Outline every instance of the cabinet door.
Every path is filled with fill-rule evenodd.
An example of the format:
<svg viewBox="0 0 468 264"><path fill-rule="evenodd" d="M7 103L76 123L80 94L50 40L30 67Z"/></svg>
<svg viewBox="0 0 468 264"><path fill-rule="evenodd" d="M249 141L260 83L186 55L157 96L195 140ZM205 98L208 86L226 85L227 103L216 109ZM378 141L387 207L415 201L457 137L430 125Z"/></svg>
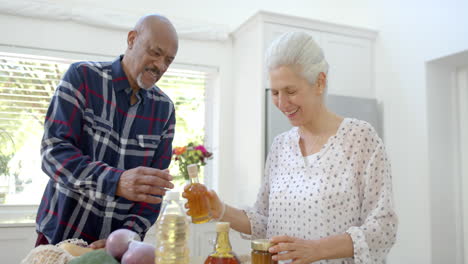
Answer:
<svg viewBox="0 0 468 264"><path fill-rule="evenodd" d="M34 226L29 227L0 227L0 255L2 257L0 262L5 264L16 263L20 263L29 253L34 247L37 237Z"/></svg>
<svg viewBox="0 0 468 264"><path fill-rule="evenodd" d="M265 51L274 39L287 32L295 32L299 31L308 33L312 36L319 46L321 45L321 32L305 28L284 25L271 23L265 23L265 27L264 32L265 32L264 47Z"/></svg>
<svg viewBox="0 0 468 264"><path fill-rule="evenodd" d="M330 66L328 76L328 92L331 94L369 98L375 98L375 92L373 88L373 47L370 40L326 33L322 34L322 47L325 53L325 56Z"/></svg>

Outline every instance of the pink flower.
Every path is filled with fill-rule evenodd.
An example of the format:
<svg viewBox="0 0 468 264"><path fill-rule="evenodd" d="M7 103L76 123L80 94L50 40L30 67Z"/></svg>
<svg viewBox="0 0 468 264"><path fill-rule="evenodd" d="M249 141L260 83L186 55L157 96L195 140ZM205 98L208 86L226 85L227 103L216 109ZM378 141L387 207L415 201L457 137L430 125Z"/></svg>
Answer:
<svg viewBox="0 0 468 264"><path fill-rule="evenodd" d="M200 146L195 147L195 150L200 150L204 156L207 152L206 148L202 145L198 145Z"/></svg>

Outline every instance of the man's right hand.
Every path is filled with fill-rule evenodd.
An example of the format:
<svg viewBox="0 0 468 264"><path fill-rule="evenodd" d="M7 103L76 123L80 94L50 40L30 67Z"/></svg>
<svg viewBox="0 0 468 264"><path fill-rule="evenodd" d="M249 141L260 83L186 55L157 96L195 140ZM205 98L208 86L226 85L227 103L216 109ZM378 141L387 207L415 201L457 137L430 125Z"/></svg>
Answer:
<svg viewBox="0 0 468 264"><path fill-rule="evenodd" d="M123 172L119 180L116 192L116 195L120 196L132 201L139 202L144 202L154 204L162 203L162 199L153 195L159 195L163 196L166 192L165 188L171 189L175 186L171 183L172 177L167 169L161 170L148 167L137 167Z"/></svg>

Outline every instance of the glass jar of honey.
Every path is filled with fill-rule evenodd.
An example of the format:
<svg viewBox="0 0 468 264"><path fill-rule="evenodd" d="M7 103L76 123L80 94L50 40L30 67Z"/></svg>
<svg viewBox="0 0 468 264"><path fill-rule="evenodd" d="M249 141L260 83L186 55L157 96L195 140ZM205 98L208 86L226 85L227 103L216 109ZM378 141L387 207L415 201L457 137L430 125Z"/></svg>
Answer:
<svg viewBox="0 0 468 264"><path fill-rule="evenodd" d="M191 181L190 185L187 185L184 190L185 196L190 202L190 209L191 213L192 223L196 224L200 224L208 222L212 219L212 214L210 210L210 202L208 196L208 191L207 187L199 182L198 175L198 165L194 164L187 165L187 170Z"/></svg>
<svg viewBox="0 0 468 264"><path fill-rule="evenodd" d="M252 248L251 257L251 263L254 264L277 264L278 262L272 260L272 255L268 250L273 244L267 239L257 239L251 241L251 250Z"/></svg>

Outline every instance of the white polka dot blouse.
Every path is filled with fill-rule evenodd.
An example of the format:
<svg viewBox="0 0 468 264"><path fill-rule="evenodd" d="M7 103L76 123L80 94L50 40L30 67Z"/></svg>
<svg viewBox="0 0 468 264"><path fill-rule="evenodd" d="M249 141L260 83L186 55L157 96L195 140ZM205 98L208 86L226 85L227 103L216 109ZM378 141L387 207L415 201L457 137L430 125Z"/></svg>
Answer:
<svg viewBox="0 0 468 264"><path fill-rule="evenodd" d="M254 206L245 210L251 222L252 238L270 238L274 236L285 235L305 239L318 239L333 235L347 233L351 236L354 248L354 257L346 259L326 260L315 263L354 263L358 264L385 263L385 258L395 241L398 221L394 211L390 165L382 141L369 123L356 119L344 118L335 136L330 137L327 142L312 160L305 160L300 151L298 127L296 127L276 137L273 143L266 163L264 179Z"/></svg>

